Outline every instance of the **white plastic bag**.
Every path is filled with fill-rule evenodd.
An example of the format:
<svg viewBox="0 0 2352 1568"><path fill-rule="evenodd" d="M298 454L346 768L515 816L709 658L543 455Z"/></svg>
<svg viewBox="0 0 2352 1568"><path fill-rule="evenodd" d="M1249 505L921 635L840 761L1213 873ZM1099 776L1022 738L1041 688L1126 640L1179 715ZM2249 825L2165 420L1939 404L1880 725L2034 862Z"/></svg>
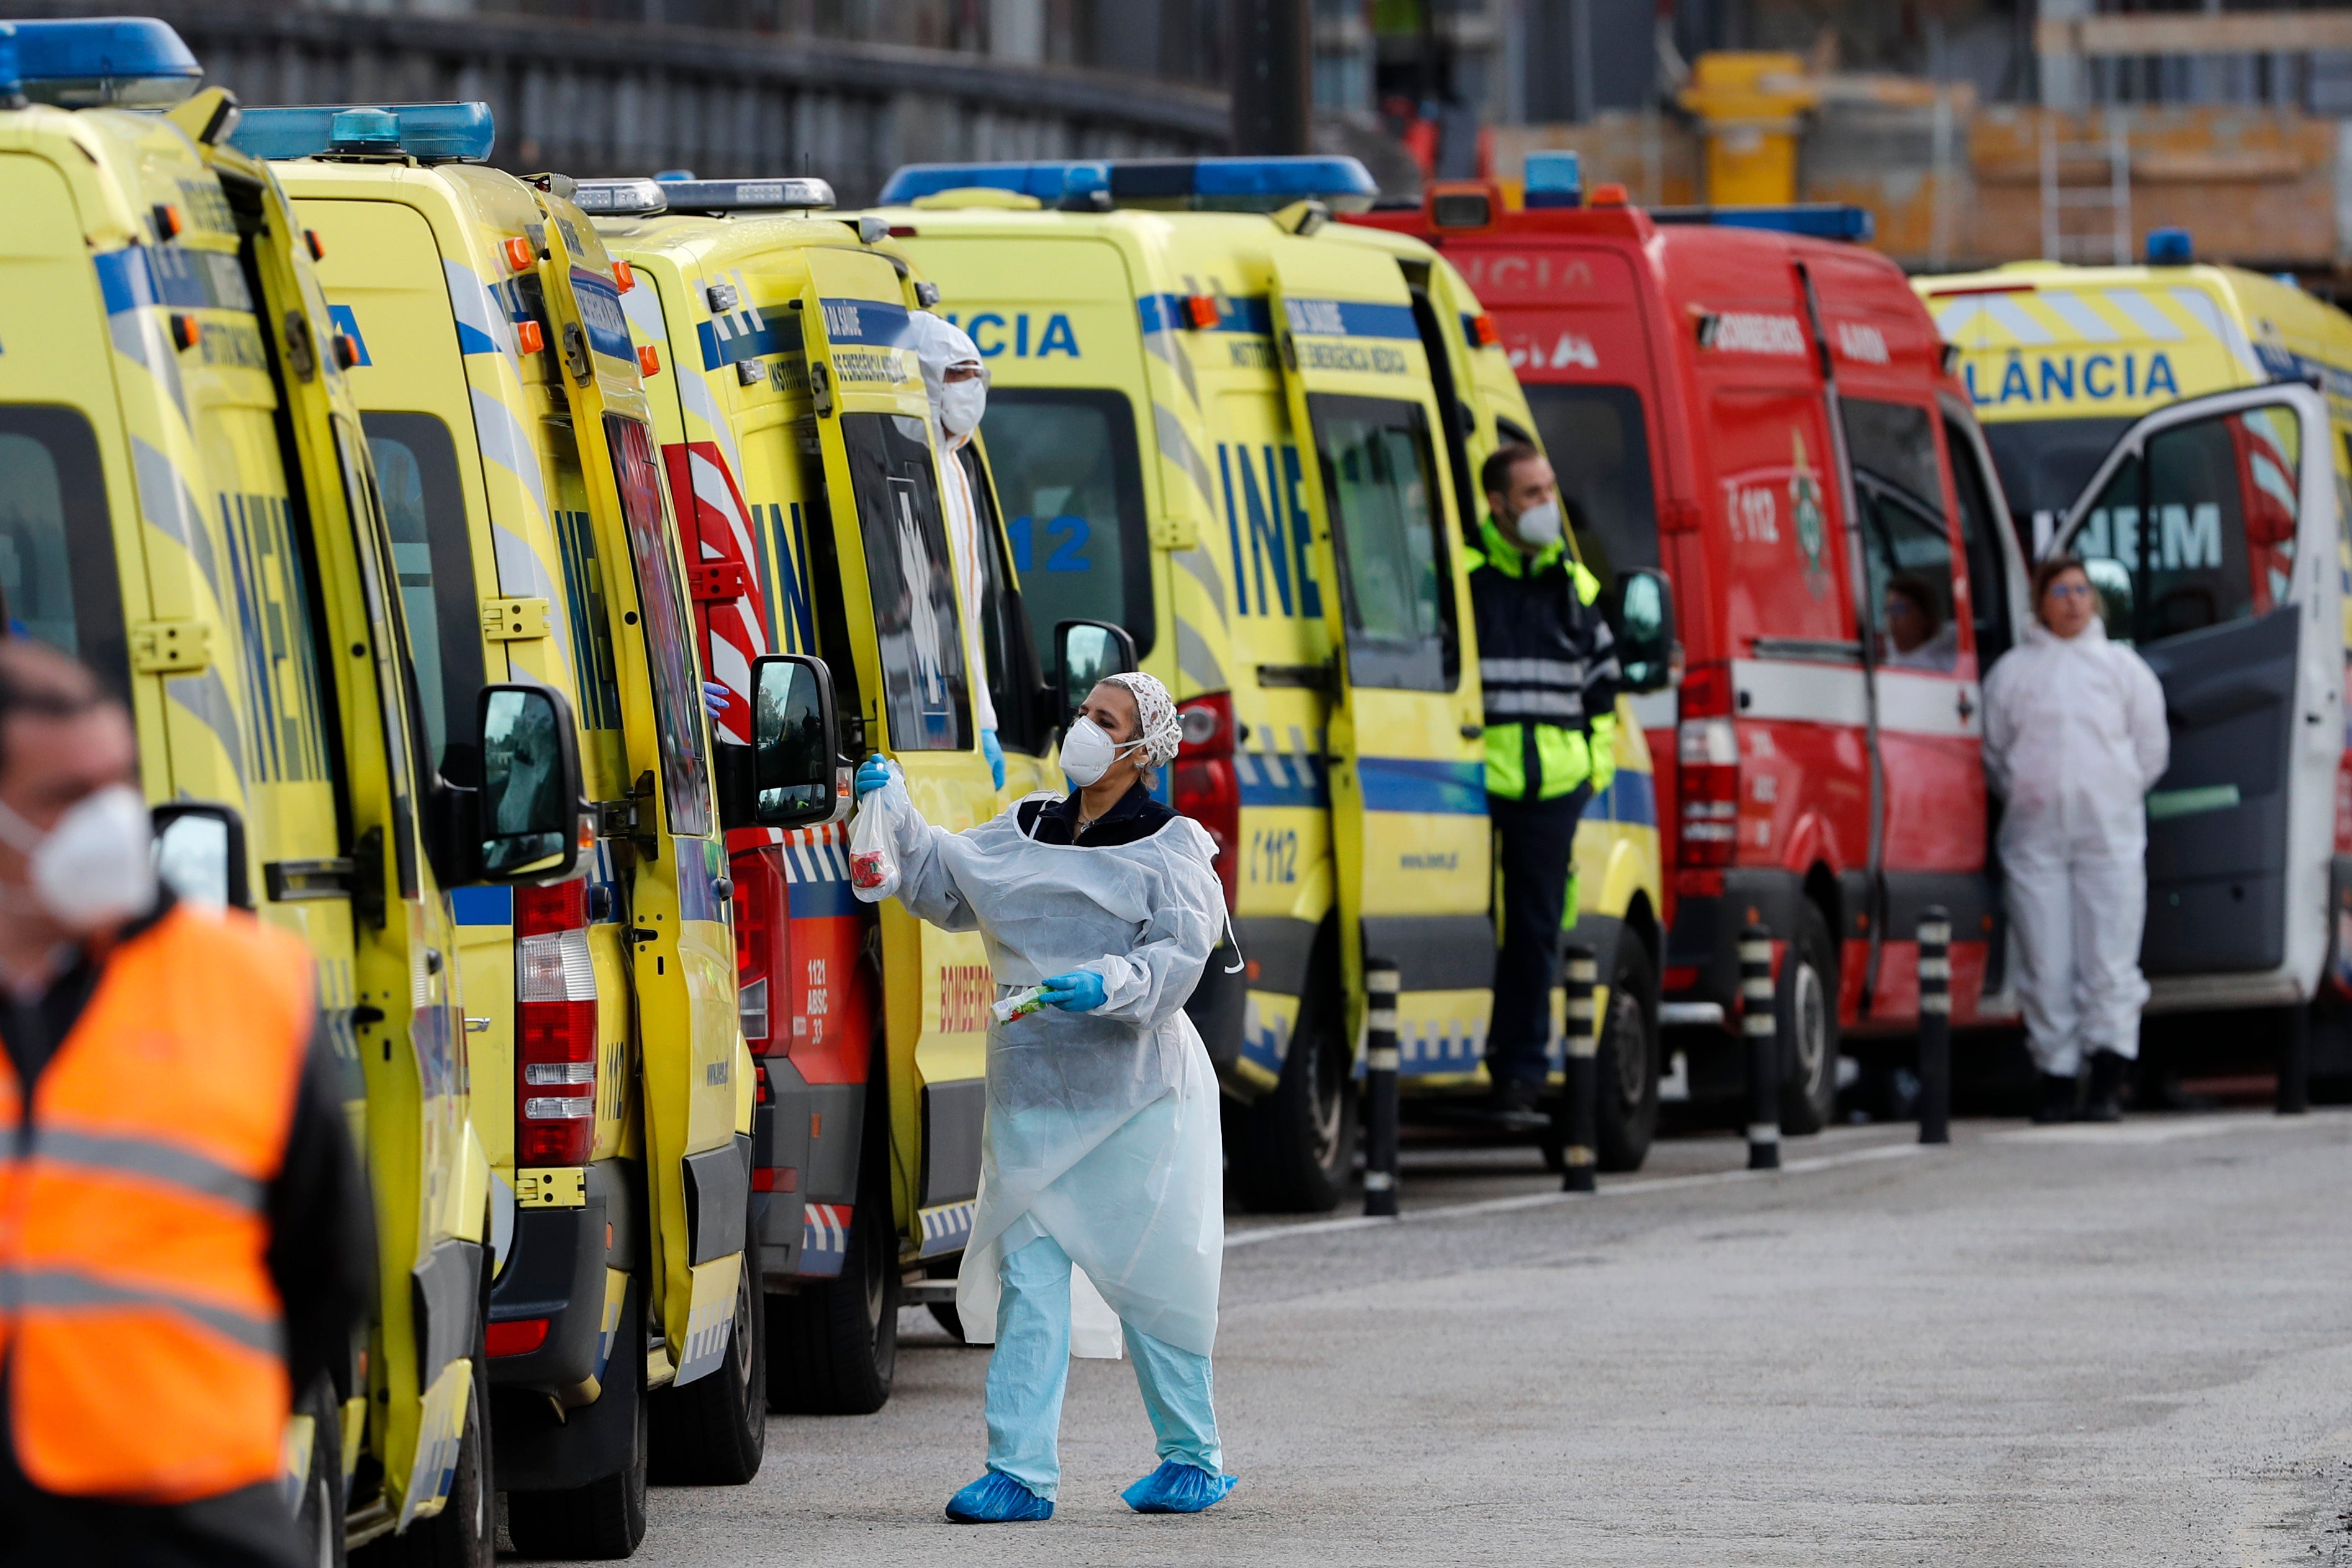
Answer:
<svg viewBox="0 0 2352 1568"><path fill-rule="evenodd" d="M871 791L856 809L851 834L850 879L855 897L868 903L878 903L892 897L899 889L902 872L887 800L898 787L894 780L891 785Z"/></svg>

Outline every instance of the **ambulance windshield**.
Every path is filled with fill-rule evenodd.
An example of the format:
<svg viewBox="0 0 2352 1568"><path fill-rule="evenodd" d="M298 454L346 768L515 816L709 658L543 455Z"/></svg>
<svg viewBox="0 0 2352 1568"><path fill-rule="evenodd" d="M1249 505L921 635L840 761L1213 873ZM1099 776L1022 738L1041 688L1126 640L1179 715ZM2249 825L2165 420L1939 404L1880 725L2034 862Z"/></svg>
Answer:
<svg viewBox="0 0 2352 1568"><path fill-rule="evenodd" d="M1613 588L1619 570L1659 565L1649 453L1640 396L1632 387L1531 384L1525 388L1545 450L1554 467L1564 513L1574 528L1580 556L1607 589Z"/></svg>
<svg viewBox="0 0 2352 1568"><path fill-rule="evenodd" d="M2071 505L2090 480L2113 444L2133 422L2127 417L1988 422L1981 423L2025 557L2031 562L2045 549Z"/></svg>
<svg viewBox="0 0 2352 1568"><path fill-rule="evenodd" d="M1126 394L1113 390L997 388L992 389L982 431L1023 596L1037 647L1052 647L1056 622L1075 619L1108 620L1126 628L1140 654L1150 652L1154 636L1149 545L1133 409Z"/></svg>

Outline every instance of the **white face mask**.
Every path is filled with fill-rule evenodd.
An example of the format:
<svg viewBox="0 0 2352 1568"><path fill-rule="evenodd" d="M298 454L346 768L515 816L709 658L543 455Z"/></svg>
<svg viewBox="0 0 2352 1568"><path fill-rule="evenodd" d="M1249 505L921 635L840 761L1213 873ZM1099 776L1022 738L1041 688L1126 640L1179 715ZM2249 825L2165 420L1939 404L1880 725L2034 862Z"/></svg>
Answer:
<svg viewBox="0 0 2352 1568"><path fill-rule="evenodd" d="M940 402L940 423L950 436L968 436L979 426L986 406L987 386L984 377L975 375L970 379L943 382Z"/></svg>
<svg viewBox="0 0 2352 1568"><path fill-rule="evenodd" d="M1559 542L1562 534L1561 512L1557 500L1553 498L1517 514L1515 522L1516 531L1521 541L1540 549Z"/></svg>
<svg viewBox="0 0 2352 1568"><path fill-rule="evenodd" d="M1083 789L1099 781L1120 754L1142 745L1140 740L1120 747L1089 717L1081 716L1070 727L1062 744L1060 760L1063 769L1076 785Z"/></svg>
<svg viewBox="0 0 2352 1568"><path fill-rule="evenodd" d="M0 803L0 838L29 857L32 892L47 913L70 930L87 933L151 909L157 895L151 816L140 790L126 783L100 789L70 807L46 835L5 805Z"/></svg>

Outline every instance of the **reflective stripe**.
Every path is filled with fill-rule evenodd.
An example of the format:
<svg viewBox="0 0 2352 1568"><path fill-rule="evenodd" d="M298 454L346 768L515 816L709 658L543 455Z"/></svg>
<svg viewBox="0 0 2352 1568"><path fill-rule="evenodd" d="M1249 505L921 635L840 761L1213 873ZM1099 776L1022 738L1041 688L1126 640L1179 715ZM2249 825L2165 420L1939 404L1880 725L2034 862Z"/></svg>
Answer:
<svg viewBox="0 0 2352 1568"><path fill-rule="evenodd" d="M1489 718L1526 716L1578 720L1582 719L1584 709L1580 695L1571 692L1505 690L1487 692L1485 695L1485 707Z"/></svg>
<svg viewBox="0 0 2352 1568"><path fill-rule="evenodd" d="M44 1125L36 1131L32 1157L37 1160L132 1175L170 1184L257 1214L263 1207L265 1185L205 1156L143 1139L82 1133Z"/></svg>
<svg viewBox="0 0 2352 1568"><path fill-rule="evenodd" d="M26 1309L133 1306L166 1311L183 1315L238 1343L263 1354L281 1354L285 1344L279 1321L159 1291L108 1283L68 1270L37 1270L0 1275L0 1310L13 1314Z"/></svg>
<svg viewBox="0 0 2352 1568"><path fill-rule="evenodd" d="M1587 676L1582 662L1533 657L1482 658L1479 665L1482 683L1553 685L1574 688L1583 685Z"/></svg>

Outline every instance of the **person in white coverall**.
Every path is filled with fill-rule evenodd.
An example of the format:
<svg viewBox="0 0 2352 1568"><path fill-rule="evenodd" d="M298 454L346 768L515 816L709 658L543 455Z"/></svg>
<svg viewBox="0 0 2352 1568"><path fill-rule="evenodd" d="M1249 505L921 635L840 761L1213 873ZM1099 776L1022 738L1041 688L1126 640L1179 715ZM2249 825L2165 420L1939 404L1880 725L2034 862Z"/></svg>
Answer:
<svg viewBox="0 0 2352 1568"><path fill-rule="evenodd" d="M973 719L997 789L1005 787L1005 762L997 730L981 628L982 621L980 521L967 471L958 454L970 443L984 414L987 392L986 370L975 343L963 330L931 312L910 312L913 340L940 445L943 509L957 576Z"/></svg>
<svg viewBox="0 0 2352 1568"><path fill-rule="evenodd" d="M973 1230L960 1271L957 1311L969 1341L995 1343L986 1382L987 1470L946 1505L959 1523L1048 1520L1059 1488L1058 1430L1069 1356L1132 1356L1161 1464L1122 1494L1139 1512L1199 1512L1229 1492L1212 1403L1211 1367L1223 1239L1219 1094L1202 1040L1182 1009L1227 921L1208 833L1150 796L1150 771L1175 758L1181 732L1173 702L1155 678L1129 673L1095 686L1064 739L1060 758L1075 787L1066 798L1038 793L961 835L926 824L892 767L870 757L858 771L859 812L881 811L900 865L896 895L912 915L949 929L979 931L1003 1003L1034 987L1044 1006L989 1029L982 1164Z"/></svg>
<svg viewBox="0 0 2352 1568"><path fill-rule="evenodd" d="M2074 1118L2080 1064L2088 1056L2092 1079L2081 1114L2085 1120L2115 1121L2126 1063L2137 1056L2140 1012L2149 992L2137 964L2146 911L2146 795L2166 770L2169 752L2163 694L2156 674L2134 650L2107 639L2095 588L2078 559L2060 557L2039 563L2033 578L2037 621L1984 679L1984 762L1990 785L2007 801L1999 836L2031 1050L2042 1076L2036 1122Z"/></svg>

